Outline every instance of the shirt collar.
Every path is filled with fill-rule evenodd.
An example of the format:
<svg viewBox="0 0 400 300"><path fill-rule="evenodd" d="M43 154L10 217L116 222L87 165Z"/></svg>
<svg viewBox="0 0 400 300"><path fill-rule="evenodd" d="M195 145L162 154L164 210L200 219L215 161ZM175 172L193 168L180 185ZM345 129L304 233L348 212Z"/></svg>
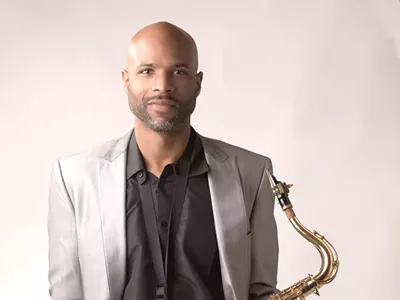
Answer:
<svg viewBox="0 0 400 300"><path fill-rule="evenodd" d="M190 177L208 172L209 168L205 158L202 143L200 138L196 131L191 126L191 134L193 138L188 139L194 143L194 151L191 160L191 164ZM135 131L133 130L128 146L127 167L126 175L128 179L134 175L141 171L145 171L145 166L143 158L141 153L138 147L135 136Z"/></svg>

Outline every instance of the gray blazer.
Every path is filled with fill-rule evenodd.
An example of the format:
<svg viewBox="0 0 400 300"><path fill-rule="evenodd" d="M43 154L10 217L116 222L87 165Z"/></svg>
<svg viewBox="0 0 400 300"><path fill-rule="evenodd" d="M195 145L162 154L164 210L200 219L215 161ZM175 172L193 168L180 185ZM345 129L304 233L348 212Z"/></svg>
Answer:
<svg viewBox="0 0 400 300"><path fill-rule="evenodd" d="M121 138L106 142L86 152L58 158L54 163L50 182L48 222L49 252L49 292L52 300L118 300L122 299L125 281L126 256L125 221L125 173L128 141L132 131ZM229 144L200 135L204 147L206 160L209 166L209 183L219 252L220 256L223 287L226 300L246 300L257 294L264 293L270 294L277 291L278 243L277 228L274 216L274 200L267 172L272 172L272 166L269 158ZM269 298L265 296L257 299Z"/></svg>

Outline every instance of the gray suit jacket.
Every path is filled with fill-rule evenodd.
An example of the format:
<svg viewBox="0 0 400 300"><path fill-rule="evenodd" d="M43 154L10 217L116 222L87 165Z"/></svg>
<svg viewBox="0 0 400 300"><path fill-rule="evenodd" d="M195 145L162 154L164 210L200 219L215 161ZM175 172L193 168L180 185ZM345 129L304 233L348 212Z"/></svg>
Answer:
<svg viewBox="0 0 400 300"><path fill-rule="evenodd" d="M67 156L57 159L54 164L51 177L49 196L48 229L49 243L49 291L52 300L82 299L89 300L121 300L124 289L126 261L125 214L125 172L128 141L132 131L129 131L124 137L106 142L86 152ZM274 217L274 200L267 174L268 171L272 173L272 166L269 158L229 144L200 135L209 167L209 180L219 253L220 253L223 287L226 300L244 300L251 299L253 294L276 292L278 257L278 240L276 223ZM269 298L265 296L257 299Z"/></svg>

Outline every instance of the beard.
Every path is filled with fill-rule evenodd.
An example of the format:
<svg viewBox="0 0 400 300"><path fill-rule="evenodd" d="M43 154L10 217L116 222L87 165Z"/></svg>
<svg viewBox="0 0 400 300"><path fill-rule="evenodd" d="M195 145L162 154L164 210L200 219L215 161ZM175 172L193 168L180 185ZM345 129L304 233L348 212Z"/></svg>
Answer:
<svg viewBox="0 0 400 300"><path fill-rule="evenodd" d="M133 94L128 87L128 94L129 106L132 113L149 129L155 132L164 133L172 132L179 125L185 122L191 116L195 109L196 105L198 92L197 89L194 92L188 99L183 100L179 100L171 96L167 95L159 95L155 96L147 97L140 99ZM148 112L148 103L153 100L160 100L165 99L173 101L175 105L175 115L171 118L162 122L153 119Z"/></svg>

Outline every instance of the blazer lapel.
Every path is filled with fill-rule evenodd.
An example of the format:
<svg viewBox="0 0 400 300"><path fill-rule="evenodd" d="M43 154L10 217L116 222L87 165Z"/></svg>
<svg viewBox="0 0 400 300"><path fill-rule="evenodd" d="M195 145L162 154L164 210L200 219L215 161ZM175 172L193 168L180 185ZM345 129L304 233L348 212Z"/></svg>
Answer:
<svg viewBox="0 0 400 300"><path fill-rule="evenodd" d="M209 181L214 218L220 257L222 276L226 300L241 299L248 299L248 283L245 279L250 263L250 255L248 247L248 222L239 173L236 162L236 157L227 155L211 140L201 136L203 144L206 159L210 169L209 174Z"/></svg>
<svg viewBox="0 0 400 300"><path fill-rule="evenodd" d="M102 228L104 250L110 296L112 300L118 300L122 298L123 293L126 280L125 276L126 266L126 223L125 200L126 178L126 169L127 147L132 130L122 138L116 141L107 152L103 155L99 173L99 184L100 186L98 198L100 210Z"/></svg>

